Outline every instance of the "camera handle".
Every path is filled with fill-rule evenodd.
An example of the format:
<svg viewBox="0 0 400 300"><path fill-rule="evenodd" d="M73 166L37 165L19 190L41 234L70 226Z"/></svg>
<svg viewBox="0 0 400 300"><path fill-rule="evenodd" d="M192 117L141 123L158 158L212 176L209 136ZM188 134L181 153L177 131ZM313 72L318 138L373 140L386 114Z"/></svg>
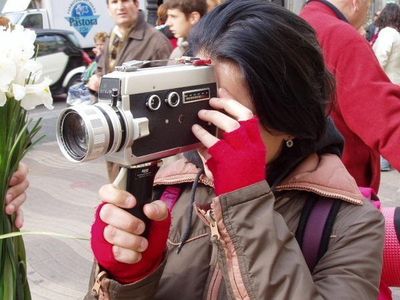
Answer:
<svg viewBox="0 0 400 300"><path fill-rule="evenodd" d="M113 184L114 187L125 190L134 195L137 201L136 205L132 209L125 209L136 217L145 222L146 228L142 236L147 236L148 230L151 220L147 218L143 211L143 207L146 203L150 203L152 200L153 185L155 176L163 161L159 160L127 167L122 166L118 175Z"/></svg>

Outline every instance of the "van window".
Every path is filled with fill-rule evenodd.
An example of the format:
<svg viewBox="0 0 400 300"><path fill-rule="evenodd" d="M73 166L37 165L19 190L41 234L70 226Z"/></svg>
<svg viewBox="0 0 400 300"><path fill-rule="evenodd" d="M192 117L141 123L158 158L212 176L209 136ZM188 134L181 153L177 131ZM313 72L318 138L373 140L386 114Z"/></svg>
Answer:
<svg viewBox="0 0 400 300"><path fill-rule="evenodd" d="M76 36L73 32L69 33L68 32L68 36L69 38L72 42L77 48L81 48L80 42L79 41Z"/></svg>
<svg viewBox="0 0 400 300"><path fill-rule="evenodd" d="M6 13L2 15L6 17L10 20L10 22L14 24L18 24L19 21L23 15L23 13L21 12L8 12L10 13Z"/></svg>
<svg viewBox="0 0 400 300"><path fill-rule="evenodd" d="M37 55L38 57L46 55L53 54L57 52L63 52L66 46L66 39L58 35L42 35L37 37L35 42L35 46L38 47L38 53Z"/></svg>
<svg viewBox="0 0 400 300"><path fill-rule="evenodd" d="M42 29L43 27L43 18L42 14L30 14L26 16L27 17L23 20L22 25L26 28L33 28Z"/></svg>

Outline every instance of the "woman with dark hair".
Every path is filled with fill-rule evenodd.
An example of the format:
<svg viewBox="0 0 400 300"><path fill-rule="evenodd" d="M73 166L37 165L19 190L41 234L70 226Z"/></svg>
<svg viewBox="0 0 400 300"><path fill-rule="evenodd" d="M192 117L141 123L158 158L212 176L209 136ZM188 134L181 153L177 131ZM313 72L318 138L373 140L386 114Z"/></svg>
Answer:
<svg viewBox="0 0 400 300"><path fill-rule="evenodd" d="M334 90L333 80L325 65L313 30L305 21L285 9L264 1L242 0L225 2L206 15L192 32L191 46L198 56L212 60L219 88L219 98L210 99L211 110L200 110L198 118L216 125L221 133L217 136L211 135L198 125L193 125L193 133L205 147L199 150L201 162L189 154L182 160L161 168L155 179L155 188L164 192L162 198L146 205L143 212L152 220L146 237L139 236L145 229L144 223L123 210L135 206L136 198L107 184L100 189L100 196L107 200L98 207L92 230L91 245L97 261L92 275L93 294L86 297L92 299L97 295L102 299L255 299L376 299L378 294L384 233L383 216L368 202L364 202L355 182L343 165L339 157L342 141L326 118ZM310 272L295 236L304 207L323 198L334 198L340 204L326 251ZM191 216L194 209L199 217Z"/></svg>
<svg viewBox="0 0 400 300"><path fill-rule="evenodd" d="M399 34L400 26L400 5L393 3L389 3L384 8L375 22L380 29L378 36L373 45L373 49L383 69L393 83L400 84L400 32Z"/></svg>
<svg viewBox="0 0 400 300"><path fill-rule="evenodd" d="M393 83L400 84L400 32L399 34L400 26L400 5L393 3L389 3L384 8L376 21L377 26L379 26L380 30L378 35L373 45L373 49L382 67L390 79Z"/></svg>
<svg viewBox="0 0 400 300"><path fill-rule="evenodd" d="M373 44L373 50L380 64L391 81L396 84L400 84L400 32L399 34L400 26L400 5L393 3L389 3L384 8L377 19L376 24L380 29L376 38ZM381 171L391 171L391 164L381 156Z"/></svg>

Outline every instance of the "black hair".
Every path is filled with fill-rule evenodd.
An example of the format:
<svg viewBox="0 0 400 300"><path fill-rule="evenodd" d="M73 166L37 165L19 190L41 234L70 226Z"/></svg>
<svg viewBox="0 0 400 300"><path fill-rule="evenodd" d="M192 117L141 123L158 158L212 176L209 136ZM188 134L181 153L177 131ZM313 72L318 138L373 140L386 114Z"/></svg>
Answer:
<svg viewBox="0 0 400 300"><path fill-rule="evenodd" d="M333 77L324 64L323 57L314 31L304 20L282 7L265 1L253 0L232 0L224 3L217 7L200 20L191 32L190 43L194 53L204 53L214 60L234 63L238 65L245 78L259 118L263 126L268 130L276 130L280 132L289 134L308 143L312 141L313 146L321 137L326 127L326 120L335 87Z"/></svg>
<svg viewBox="0 0 400 300"><path fill-rule="evenodd" d="M379 15L375 22L376 26L377 26L381 29L387 27L391 27L397 30L400 30L400 6L394 3L390 3L385 6Z"/></svg>

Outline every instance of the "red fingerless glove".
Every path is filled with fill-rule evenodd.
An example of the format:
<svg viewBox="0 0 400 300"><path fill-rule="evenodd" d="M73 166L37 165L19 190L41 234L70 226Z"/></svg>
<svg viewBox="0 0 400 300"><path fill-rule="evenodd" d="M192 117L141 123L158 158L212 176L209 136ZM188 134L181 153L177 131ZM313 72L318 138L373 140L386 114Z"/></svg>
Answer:
<svg viewBox="0 0 400 300"><path fill-rule="evenodd" d="M257 118L253 118L249 120L240 122L241 127L229 133L224 133L222 139L214 145L208 149L208 153L212 156L206 163L213 175L214 179L215 191L217 195L230 192L250 185L263 180L266 178L266 149L260 134L259 122Z"/></svg>
<svg viewBox="0 0 400 300"><path fill-rule="evenodd" d="M142 254L142 258L138 263L132 264L121 263L115 260L112 250L112 245L105 240L103 235L104 229L107 225L100 218L99 213L102 207L106 203L101 203L96 210L95 220L91 232L91 246L95 257L100 265L110 273L111 273L114 279L121 283L125 284L135 282L144 278L157 268L161 263L166 246L171 221L170 214L164 221L152 221L150 226L148 237L148 248Z"/></svg>

